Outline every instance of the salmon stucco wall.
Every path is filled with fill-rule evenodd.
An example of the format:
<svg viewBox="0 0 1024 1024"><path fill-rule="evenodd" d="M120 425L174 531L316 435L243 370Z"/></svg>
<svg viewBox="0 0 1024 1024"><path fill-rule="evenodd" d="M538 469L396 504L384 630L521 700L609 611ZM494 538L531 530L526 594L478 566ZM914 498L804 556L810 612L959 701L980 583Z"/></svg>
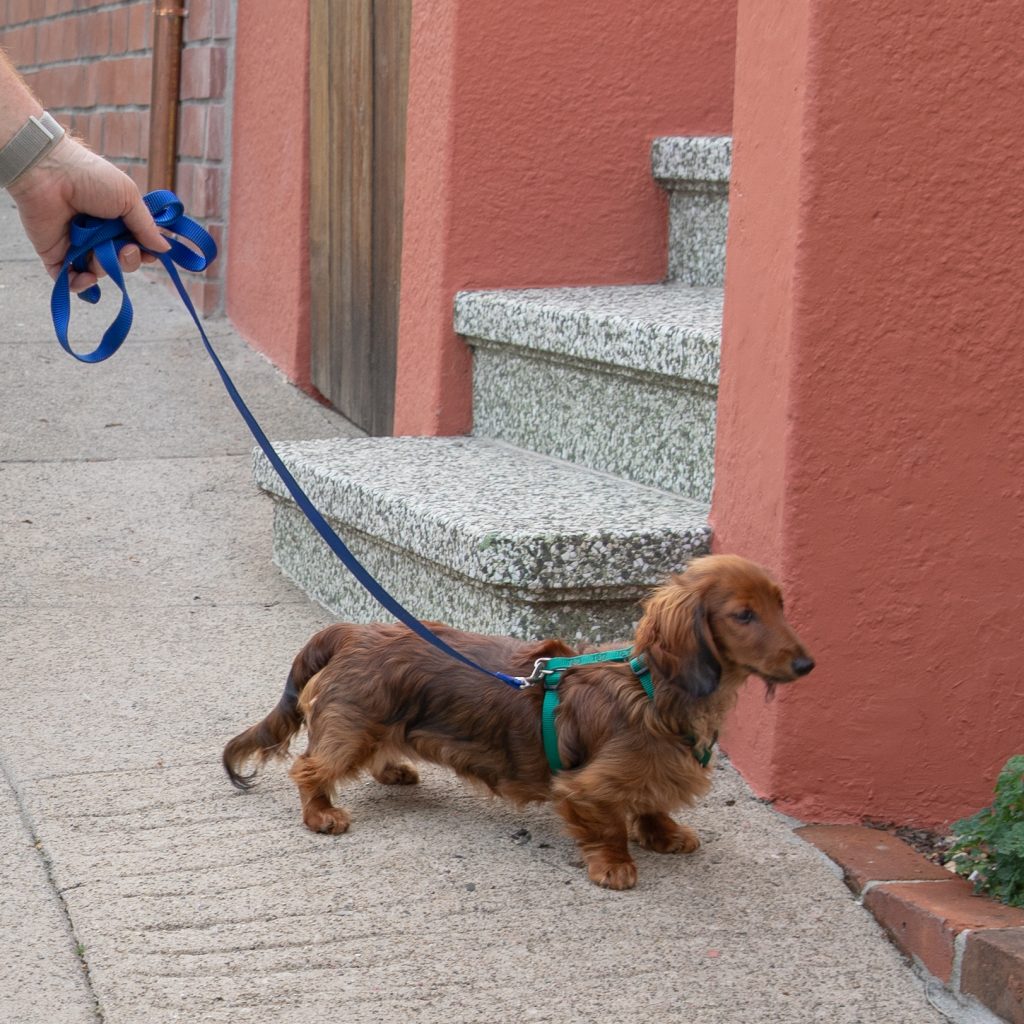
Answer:
<svg viewBox="0 0 1024 1024"><path fill-rule="evenodd" d="M464 433L471 428L470 354L452 330L453 298L460 289L661 281L666 273L666 200L650 176L650 140L662 134L728 134L731 122L735 5L651 0L628 4L594 4L588 0L520 0L418 0L413 6L395 433L412 434Z"/></svg>
<svg viewBox="0 0 1024 1024"><path fill-rule="evenodd" d="M740 0L733 172L713 525L719 549L742 551L772 566L786 585L792 617L819 662L815 673L767 704L752 683L725 739L726 748L757 790L800 818L944 823L990 802L995 775L1007 756L1021 752L1024 691L1019 679L1024 611L1024 351L1020 343L1024 137L1020 132L1022 50L1017 0L996 0L980 6L909 5L890 0L845 4L806 0L783 6Z"/></svg>
<svg viewBox="0 0 1024 1024"><path fill-rule="evenodd" d="M227 312L240 332L300 387L311 391L309 320L309 89L309 0L248 0L237 5L231 177L231 246L229 254Z"/></svg>

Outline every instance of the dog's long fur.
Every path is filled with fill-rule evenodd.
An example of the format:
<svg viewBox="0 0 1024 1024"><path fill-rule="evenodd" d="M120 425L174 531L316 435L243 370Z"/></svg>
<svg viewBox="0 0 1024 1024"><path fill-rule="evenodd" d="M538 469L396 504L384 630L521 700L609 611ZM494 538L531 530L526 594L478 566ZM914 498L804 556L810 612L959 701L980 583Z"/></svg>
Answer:
<svg viewBox="0 0 1024 1024"><path fill-rule="evenodd" d="M593 882L620 890L635 885L637 868L628 851L628 838L659 852L692 852L700 844L694 831L675 822L668 813L691 804L710 788L710 766L700 766L693 749L710 746L744 679L755 673L771 686L807 673L814 664L783 616L780 589L763 569L737 556L710 556L696 560L647 599L632 646L647 656L656 693L652 703L628 665L607 663L572 668L564 674L556 722L563 770L553 777L543 751L540 722L543 691L539 686L518 691L488 679L439 652L403 626L338 624L317 633L295 657L284 693L270 715L226 744L222 761L233 784L246 790L256 774L242 775L243 764L286 755L290 739L305 721L310 741L289 772L299 788L305 824L316 832L341 833L349 828L350 814L330 801L335 786L365 770L384 784L411 784L419 780L407 757L443 765L515 802L551 800L578 844ZM480 663L513 675L530 675L535 659L579 654L559 639L535 643L461 632L437 623L431 626L445 641Z"/></svg>

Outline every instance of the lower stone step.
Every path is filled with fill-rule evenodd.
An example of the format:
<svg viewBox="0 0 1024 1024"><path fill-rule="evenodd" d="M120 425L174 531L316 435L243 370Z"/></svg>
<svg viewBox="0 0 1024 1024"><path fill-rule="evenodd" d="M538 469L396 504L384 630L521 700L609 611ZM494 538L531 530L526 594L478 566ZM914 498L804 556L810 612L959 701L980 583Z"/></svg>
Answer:
<svg viewBox="0 0 1024 1024"><path fill-rule="evenodd" d="M628 637L639 615L638 602L671 572L681 570L690 558L708 552L711 533L704 505L681 496L641 486L485 438L350 438L282 443L276 447L286 465L348 546L389 592L418 618L443 621L462 629L532 638L551 636L607 642ZM273 542L275 563L313 598L346 621L384 621L391 618L346 571L298 510L262 452L254 452L254 480L275 499Z"/></svg>

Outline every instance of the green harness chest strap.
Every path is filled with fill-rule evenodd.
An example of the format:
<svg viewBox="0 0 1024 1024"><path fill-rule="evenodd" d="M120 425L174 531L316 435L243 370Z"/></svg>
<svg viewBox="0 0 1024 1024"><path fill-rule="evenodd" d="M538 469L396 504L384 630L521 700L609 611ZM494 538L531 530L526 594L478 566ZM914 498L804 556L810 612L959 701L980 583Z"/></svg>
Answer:
<svg viewBox="0 0 1024 1024"><path fill-rule="evenodd" d="M563 770L563 766L558 750L557 734L555 724L555 714L560 701L558 690L565 670L574 667L603 662L624 662L629 660L632 652L631 648L605 651L580 656L547 659L544 666L542 678L545 691L542 712L542 736L545 753L553 774ZM647 692L653 700L653 686ZM648 682L650 686L650 674L646 672Z"/></svg>
<svg viewBox="0 0 1024 1024"><path fill-rule="evenodd" d="M541 672L545 692L542 710L542 736L545 753L553 774L562 771L564 766L559 755L555 716L559 703L558 688L565 670L573 667L604 662L627 662L651 701L654 701L654 689L650 671L643 655L633 656L631 647L573 657L547 659ZM696 735L686 734L680 738L691 747L695 758L702 767L707 767L713 753L713 746L719 736L716 732L710 745L698 751Z"/></svg>

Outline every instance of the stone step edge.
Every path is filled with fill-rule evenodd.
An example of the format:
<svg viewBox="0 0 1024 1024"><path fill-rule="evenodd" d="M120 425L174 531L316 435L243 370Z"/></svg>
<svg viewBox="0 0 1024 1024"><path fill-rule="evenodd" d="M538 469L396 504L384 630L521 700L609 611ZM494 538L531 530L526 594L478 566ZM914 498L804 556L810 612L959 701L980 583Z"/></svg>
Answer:
<svg viewBox="0 0 1024 1024"><path fill-rule="evenodd" d="M809 824L795 828L795 834L814 846L841 869L845 881L899 949L942 986L953 1017L968 1013L978 1003L998 1018L1015 1024L1024 1019L1024 911L976 894L968 881L933 863L895 835L865 826Z"/></svg>
<svg viewBox="0 0 1024 1024"><path fill-rule="evenodd" d="M685 394L704 394L713 399L717 396L717 388L714 383L673 374L664 374L650 369L644 370L629 366L598 361L577 356L522 346L509 342L471 337L466 340L473 348L526 360L538 364L545 364L585 373L605 375L638 387L650 386L654 381L658 386L678 390Z"/></svg>
<svg viewBox="0 0 1024 1024"><path fill-rule="evenodd" d="M418 553L375 535L349 527L342 538L346 545L353 548L370 543L386 551L408 559L420 566L436 568L453 582L478 592L486 592L514 598L525 605L571 605L583 602L633 602L638 604L651 593L651 586L647 584L527 590L514 583L491 583L466 574L457 569L427 558ZM288 509L301 517L301 512L291 499L268 491L267 495L275 505ZM275 564L300 585L298 581L275 559ZM337 564L339 571L348 572L339 560ZM305 521L305 526L312 532L313 526Z"/></svg>
<svg viewBox="0 0 1024 1024"><path fill-rule="evenodd" d="M670 191L693 191L727 193L731 172L732 136L672 136L654 138L651 148L651 173L657 183Z"/></svg>
<svg viewBox="0 0 1024 1024"><path fill-rule="evenodd" d="M717 387L721 341L723 289L718 287L693 287L671 282L661 284L571 288L464 291L455 295L453 328L471 344L493 342L565 359L628 369L645 374L686 380ZM615 299L650 303L650 313L644 316L615 307ZM692 309L694 318L690 324L675 322L663 312L667 305L677 312L679 308ZM569 304L577 298L581 305Z"/></svg>
<svg viewBox="0 0 1024 1024"><path fill-rule="evenodd" d="M360 532L490 587L501 586L542 594L574 590L600 591L605 597L648 589L692 557L709 551L711 532L704 507L699 502L643 485L615 479L595 471L484 439L468 438L334 438L323 441L284 442L274 445L284 463L329 522L346 526L338 531L343 541L346 529ZM346 476L333 479L316 464L317 457L355 445L368 444L377 448L388 442L450 442L454 440L474 450L476 458L524 458L562 479L569 473L579 482L604 481L631 495L646 495L648 509L669 509L671 516L679 515L678 526L635 528L616 536L614 525L597 530L560 531L556 528L505 531L492 528L475 532L464 524L453 524L449 515L458 491L448 488L444 493L444 505L424 511L423 501L378 493L371 505L375 487ZM290 494L260 449L253 449L253 482L276 499L292 503ZM523 503L537 499L532 483L521 479ZM342 508L331 508L324 489L338 488ZM351 512L352 505L368 509L359 521ZM473 508L474 497L468 496L462 508ZM506 483L501 490L503 500L512 492ZM615 557L611 557L608 544L614 541ZM454 552L464 560L458 565Z"/></svg>

